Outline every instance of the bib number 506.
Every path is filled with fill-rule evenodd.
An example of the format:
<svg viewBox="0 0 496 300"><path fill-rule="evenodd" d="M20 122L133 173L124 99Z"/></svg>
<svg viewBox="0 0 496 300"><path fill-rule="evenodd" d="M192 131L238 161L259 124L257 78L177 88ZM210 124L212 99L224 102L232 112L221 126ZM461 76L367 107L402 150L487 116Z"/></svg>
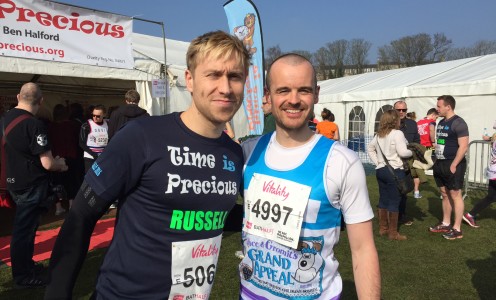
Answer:
<svg viewBox="0 0 496 300"><path fill-rule="evenodd" d="M212 285L214 280L215 270L216 267L215 264L210 264L206 270L203 266L197 266L196 269L190 268L186 268L184 271L184 278L185 282L183 284L184 287L191 287L196 281L196 285L201 287L206 282L210 285Z"/></svg>

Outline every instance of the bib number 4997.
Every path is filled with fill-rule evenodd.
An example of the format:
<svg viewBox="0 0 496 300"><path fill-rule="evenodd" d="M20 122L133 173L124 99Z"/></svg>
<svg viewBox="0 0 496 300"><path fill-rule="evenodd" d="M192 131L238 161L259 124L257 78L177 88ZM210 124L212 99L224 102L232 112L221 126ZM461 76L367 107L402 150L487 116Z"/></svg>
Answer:
<svg viewBox="0 0 496 300"><path fill-rule="evenodd" d="M211 264L206 269L202 266L197 266L196 269L190 268L186 268L184 271L184 281L183 286L187 288L192 286L196 281L196 286L202 287L206 281L210 285L212 285L214 280L215 272L215 268L216 268L215 264Z"/></svg>
<svg viewBox="0 0 496 300"><path fill-rule="evenodd" d="M281 208L279 204L276 203L271 205L270 201L265 201L261 203L261 199L258 199L254 204L251 210L252 214L253 212L257 218L261 217L264 220L269 220L269 216L273 222L278 223L281 219L282 215L285 214L284 218L283 225L286 225L286 223L290 214L293 210L291 207L283 206L282 209L285 212L281 212Z"/></svg>

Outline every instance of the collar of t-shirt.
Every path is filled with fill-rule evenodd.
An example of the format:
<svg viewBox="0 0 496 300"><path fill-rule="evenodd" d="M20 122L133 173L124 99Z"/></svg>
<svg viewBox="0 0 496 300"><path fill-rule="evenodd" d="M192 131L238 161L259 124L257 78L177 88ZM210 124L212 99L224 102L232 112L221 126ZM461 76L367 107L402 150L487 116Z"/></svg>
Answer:
<svg viewBox="0 0 496 300"><path fill-rule="evenodd" d="M281 145L277 142L276 137L275 131L272 135L266 150L265 161L266 165L272 169L282 171L291 170L297 167L303 163L315 145L322 136L320 135L315 135L307 142L301 146L293 147L288 148Z"/></svg>

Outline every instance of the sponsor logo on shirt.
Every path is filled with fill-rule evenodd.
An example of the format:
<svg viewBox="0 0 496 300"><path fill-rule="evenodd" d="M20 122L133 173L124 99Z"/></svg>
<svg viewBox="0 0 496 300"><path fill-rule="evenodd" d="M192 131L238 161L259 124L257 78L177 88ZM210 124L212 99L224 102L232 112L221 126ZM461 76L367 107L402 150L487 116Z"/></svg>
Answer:
<svg viewBox="0 0 496 300"><path fill-rule="evenodd" d="M43 147L44 146L46 146L48 142L47 137L47 135L45 134L39 134L41 135L37 135L36 138L37 144Z"/></svg>
<svg viewBox="0 0 496 300"><path fill-rule="evenodd" d="M102 173L102 170L96 162L94 162L92 166L93 167L91 167L97 177L98 176Z"/></svg>

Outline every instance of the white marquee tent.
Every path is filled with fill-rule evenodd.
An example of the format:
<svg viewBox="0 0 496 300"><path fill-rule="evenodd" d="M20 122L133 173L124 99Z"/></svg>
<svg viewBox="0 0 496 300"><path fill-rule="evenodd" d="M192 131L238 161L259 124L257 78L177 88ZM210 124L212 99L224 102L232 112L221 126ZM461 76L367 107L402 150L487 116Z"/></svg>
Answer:
<svg viewBox="0 0 496 300"><path fill-rule="evenodd" d="M468 124L470 133L470 140L480 140L485 127L490 128L496 118L496 54L489 55L414 67L369 73L318 82L321 87L319 101L315 108L316 115L320 115L321 110L325 107L331 110L335 115L342 139L364 138L366 140L374 135L376 121L382 115L382 111L391 108L395 101L402 99L407 103L409 111L416 112L417 120L423 118L428 110L436 106L436 98L441 95L452 95L457 102L455 112L464 118Z"/></svg>
<svg viewBox="0 0 496 300"><path fill-rule="evenodd" d="M12 99L18 92L20 85L29 81L36 82L42 87L48 109L58 103L71 102L79 102L83 104L92 104L103 103L108 107L112 105L122 105L125 91L132 88L136 88L142 96L143 101L141 105L154 115L165 112L164 99L151 99L149 88L151 80L160 78L160 72L164 60L163 39L134 33L132 38L133 42L133 55L136 67L132 70L52 61L48 61L0 56L0 87L2 91L1 95L2 99ZM171 78L185 63L185 53L189 43L167 39L167 60L171 67ZM160 48L151 51L147 45L149 39L159 40L161 44ZM161 51L161 59L157 60L152 56ZM172 88L171 93L177 92Z"/></svg>
<svg viewBox="0 0 496 300"><path fill-rule="evenodd" d="M136 67L132 70L97 66L9 57L0 55L0 105L7 106L12 103L16 103L16 96L22 83L32 81L38 83L44 92L46 115L58 103L69 103L78 102L85 106L91 104L103 104L107 107L122 105L124 100L124 95L127 90L134 88L141 94L140 106L144 108L152 115L159 115L171 112L184 110L191 104L191 97L185 86L184 73L186 69L186 54L189 43L175 40L166 39L167 78L170 82L170 95L166 104L165 98L152 98L151 93L152 79L158 79L165 64L164 43L162 38L133 33L132 40L133 55ZM238 137L246 135L248 130L245 112L241 108L234 120L234 126Z"/></svg>

